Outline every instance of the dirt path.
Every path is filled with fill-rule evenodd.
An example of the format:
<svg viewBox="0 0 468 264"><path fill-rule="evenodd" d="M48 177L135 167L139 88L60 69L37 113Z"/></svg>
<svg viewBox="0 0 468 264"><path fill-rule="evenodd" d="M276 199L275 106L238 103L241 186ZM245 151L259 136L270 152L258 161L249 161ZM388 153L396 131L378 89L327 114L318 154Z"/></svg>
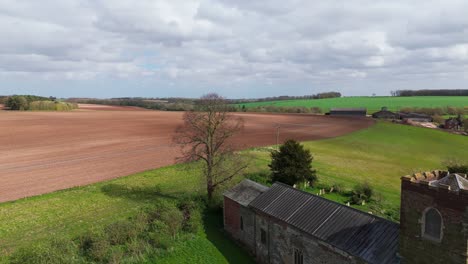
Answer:
<svg viewBox="0 0 468 264"><path fill-rule="evenodd" d="M179 153L177 148L172 145L172 135L177 126L182 124L182 113L151 111L118 107L114 109L104 108L111 111L92 110L100 107L88 106L87 110L68 112L28 112L0 111L0 202L41 194L57 190L93 183L172 164ZM312 140L340 136L369 126L374 122L369 119L358 119L300 115L240 114L245 120L245 131L234 139L240 148L276 144L276 123L280 123L280 141L290 137L300 140Z"/></svg>

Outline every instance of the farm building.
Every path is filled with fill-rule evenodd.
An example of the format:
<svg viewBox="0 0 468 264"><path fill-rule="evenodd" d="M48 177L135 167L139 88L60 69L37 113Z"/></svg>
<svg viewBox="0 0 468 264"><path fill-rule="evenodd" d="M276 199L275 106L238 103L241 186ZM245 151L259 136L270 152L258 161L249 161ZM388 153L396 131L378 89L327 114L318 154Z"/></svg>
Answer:
<svg viewBox="0 0 468 264"><path fill-rule="evenodd" d="M260 263L397 263L398 235L398 224L389 221L334 202L296 189L281 183L275 183L272 187L268 188L248 180L245 180L224 195L224 223L226 231L236 239L242 242Z"/></svg>
<svg viewBox="0 0 468 264"><path fill-rule="evenodd" d="M275 183L269 188L249 180L245 180L224 194L224 228L235 239L242 243L256 258L258 263L380 263L467 263L468 216L465 212L468 207L468 176L438 171L434 171L402 177L401 220L399 224L381 218L294 188L280 183Z"/></svg>
<svg viewBox="0 0 468 264"><path fill-rule="evenodd" d="M424 122L432 122L433 120L431 116L425 114L415 113L408 113L400 112L399 115L400 119L404 121Z"/></svg>
<svg viewBox="0 0 468 264"><path fill-rule="evenodd" d="M456 130L460 129L463 125L463 120L462 122L461 116L456 117L458 118L450 118L446 120L445 121L444 128L447 129L452 129Z"/></svg>
<svg viewBox="0 0 468 264"><path fill-rule="evenodd" d="M330 115L337 116L366 116L367 114L367 109L365 108L331 108L328 114Z"/></svg>
<svg viewBox="0 0 468 264"><path fill-rule="evenodd" d="M398 114L390 111L388 111L387 107L382 107L381 111L376 112L372 114L373 119L374 118L381 119L398 119Z"/></svg>

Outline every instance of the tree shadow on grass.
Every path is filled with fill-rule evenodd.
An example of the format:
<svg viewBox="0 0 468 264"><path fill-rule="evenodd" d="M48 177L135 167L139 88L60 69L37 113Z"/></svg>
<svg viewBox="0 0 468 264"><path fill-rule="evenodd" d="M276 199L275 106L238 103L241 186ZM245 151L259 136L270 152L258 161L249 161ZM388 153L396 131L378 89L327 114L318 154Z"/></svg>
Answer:
<svg viewBox="0 0 468 264"><path fill-rule="evenodd" d="M141 202L151 202L157 199L169 199L174 200L178 199L177 194L170 194L162 192L160 186L156 185L147 187L130 187L125 185L115 184L108 184L101 187L101 191L107 195L111 197L119 197Z"/></svg>
<svg viewBox="0 0 468 264"><path fill-rule="evenodd" d="M254 259L240 246L230 239L227 235L223 230L223 218L221 209L216 210L210 209L204 210L204 217L203 222L205 231L207 238L218 250L225 258L229 263L255 263Z"/></svg>

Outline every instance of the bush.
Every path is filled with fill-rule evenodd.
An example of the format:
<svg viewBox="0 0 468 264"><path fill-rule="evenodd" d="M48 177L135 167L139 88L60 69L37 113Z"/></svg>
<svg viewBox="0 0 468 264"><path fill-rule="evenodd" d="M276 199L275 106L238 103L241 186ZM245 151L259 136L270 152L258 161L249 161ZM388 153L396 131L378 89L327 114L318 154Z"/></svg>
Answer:
<svg viewBox="0 0 468 264"><path fill-rule="evenodd" d="M101 234L93 233L88 233L79 237L78 242L79 240L79 249L82 255L83 255L89 259L95 261L102 262L106 260L108 256L110 249L110 245L105 236Z"/></svg>
<svg viewBox="0 0 468 264"><path fill-rule="evenodd" d="M29 104L29 110L38 111L68 111L79 108L78 107L78 105L73 103L58 102L50 101L34 101Z"/></svg>
<svg viewBox="0 0 468 264"><path fill-rule="evenodd" d="M355 186L351 194L351 198L350 202L353 204L361 204L364 202L370 202L373 195L373 190L371 186L370 186L368 182L364 182Z"/></svg>
<svg viewBox="0 0 468 264"><path fill-rule="evenodd" d="M108 242L112 245L122 245L131 240L136 238L138 234L138 231L135 224L129 221L119 221L109 225L105 228L105 232L107 236Z"/></svg>
<svg viewBox="0 0 468 264"><path fill-rule="evenodd" d="M457 173L468 174L468 162L459 160L452 160L445 163L448 171L452 173Z"/></svg>
<svg viewBox="0 0 468 264"><path fill-rule="evenodd" d="M174 238L176 237L178 233L182 226L183 220L184 219L181 211L177 210L168 210L170 211L165 211L161 216L161 220L165 223L168 229L170 235Z"/></svg>
<svg viewBox="0 0 468 264"><path fill-rule="evenodd" d="M434 115L433 117L432 115L433 121L434 122L439 124L443 124L445 123L445 119L442 116L438 115Z"/></svg>
<svg viewBox="0 0 468 264"><path fill-rule="evenodd" d="M15 96L11 96L6 100L5 105L5 106L10 108L10 110L28 110L29 106L29 104L27 100L24 96L19 96L13 95Z"/></svg>

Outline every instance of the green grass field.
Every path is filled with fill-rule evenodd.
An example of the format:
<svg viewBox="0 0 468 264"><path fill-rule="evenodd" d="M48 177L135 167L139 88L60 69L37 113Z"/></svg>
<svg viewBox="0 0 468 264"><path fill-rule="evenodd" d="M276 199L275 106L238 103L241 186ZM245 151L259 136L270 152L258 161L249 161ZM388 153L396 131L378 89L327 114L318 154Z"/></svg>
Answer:
<svg viewBox="0 0 468 264"><path fill-rule="evenodd" d="M159 199L173 199L187 194L204 193L201 178L192 167L187 171L186 166L175 165L113 180L6 203L0 204L0 252L6 254L20 247L47 240L53 237L74 237L90 229L98 228L113 222L136 214L143 208L149 206ZM400 177L414 172L436 169L443 169L443 161L455 157L464 159L468 158L468 138L461 136L429 129L378 122L375 126L342 137L305 143L315 156L314 165L317 170L321 185L339 183L346 187L351 187L360 182L367 179L382 196L387 207L399 207L399 193ZM178 245L174 251L168 253L161 259L161 263L186 263L189 256L191 263L248 263L252 261L246 253L224 236L221 231L222 221L220 214L208 213L205 217L205 230L193 239ZM267 172L270 155L264 148L246 151L244 155L252 155L252 162L248 173Z"/></svg>
<svg viewBox="0 0 468 264"><path fill-rule="evenodd" d="M427 107L431 108L438 107L445 107L449 106L454 107L468 107L468 96L416 96L414 97L348 97L324 99L318 99L290 100L278 101L258 102L239 104L240 106L245 105L247 108L261 106L266 106L271 105L281 107L296 107L300 106L309 107L318 107L327 112L330 108L351 107L364 107L368 109L368 113L372 113L378 111L384 106L388 107L389 110L396 111L404 107Z"/></svg>

